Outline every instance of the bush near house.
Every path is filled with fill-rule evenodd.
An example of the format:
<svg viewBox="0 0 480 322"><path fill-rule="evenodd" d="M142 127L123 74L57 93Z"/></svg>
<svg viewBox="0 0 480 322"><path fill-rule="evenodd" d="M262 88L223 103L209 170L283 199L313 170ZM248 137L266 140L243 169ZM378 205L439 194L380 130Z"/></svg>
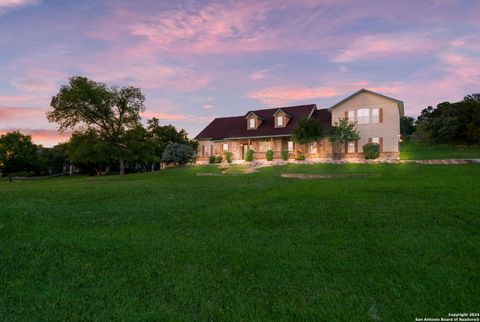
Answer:
<svg viewBox="0 0 480 322"><path fill-rule="evenodd" d="M210 159L208 159L210 164L212 164L216 162L216 157L213 155L208 158Z"/></svg>
<svg viewBox="0 0 480 322"><path fill-rule="evenodd" d="M305 156L302 154L298 154L295 158L295 160L299 161L303 161L305 160Z"/></svg>
<svg viewBox="0 0 480 322"><path fill-rule="evenodd" d="M227 151L226 150L224 154L225 160L229 163L233 162L232 161L232 152Z"/></svg>
<svg viewBox="0 0 480 322"><path fill-rule="evenodd" d="M288 156L289 154L288 150L282 150L281 152L281 156L282 160L286 161L288 160Z"/></svg>
<svg viewBox="0 0 480 322"><path fill-rule="evenodd" d="M221 163L223 159L223 156L219 155L220 156L216 156L215 159L215 163Z"/></svg>
<svg viewBox="0 0 480 322"><path fill-rule="evenodd" d="M267 150L266 153L266 157L267 161L271 161L273 160L274 152L271 150Z"/></svg>
<svg viewBox="0 0 480 322"><path fill-rule="evenodd" d="M380 145L377 143L368 143L364 145L363 146L364 159L377 159L380 155Z"/></svg>
<svg viewBox="0 0 480 322"><path fill-rule="evenodd" d="M254 151L251 149L250 149L246 152L245 157L245 161L252 162L250 161L254 161L253 160Z"/></svg>

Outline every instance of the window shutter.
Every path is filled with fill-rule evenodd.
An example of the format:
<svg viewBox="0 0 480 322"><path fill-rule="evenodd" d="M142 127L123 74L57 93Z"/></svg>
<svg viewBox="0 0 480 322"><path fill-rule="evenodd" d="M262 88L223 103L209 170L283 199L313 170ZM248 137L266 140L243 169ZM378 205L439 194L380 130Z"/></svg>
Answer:
<svg viewBox="0 0 480 322"><path fill-rule="evenodd" d="M369 138L368 141L368 143L372 143L372 138Z"/></svg>
<svg viewBox="0 0 480 322"><path fill-rule="evenodd" d="M344 117L347 121L348 119L348 111L345 111L344 113Z"/></svg>
<svg viewBox="0 0 480 322"><path fill-rule="evenodd" d="M345 142L345 147L344 145L345 151L345 153L348 153L348 142Z"/></svg>
<svg viewBox="0 0 480 322"><path fill-rule="evenodd" d="M356 150L354 150L356 154L358 151L358 140L355 140L355 144L354 149Z"/></svg>
<svg viewBox="0 0 480 322"><path fill-rule="evenodd" d="M206 146L202 145L202 157L205 157L205 147Z"/></svg>
<svg viewBox="0 0 480 322"><path fill-rule="evenodd" d="M211 155L214 155L213 145L211 145L210 152Z"/></svg>
<svg viewBox="0 0 480 322"><path fill-rule="evenodd" d="M383 108L379 108L379 123L383 123Z"/></svg>
<svg viewBox="0 0 480 322"><path fill-rule="evenodd" d="M380 144L380 152L383 152L383 137L381 137L379 138Z"/></svg>

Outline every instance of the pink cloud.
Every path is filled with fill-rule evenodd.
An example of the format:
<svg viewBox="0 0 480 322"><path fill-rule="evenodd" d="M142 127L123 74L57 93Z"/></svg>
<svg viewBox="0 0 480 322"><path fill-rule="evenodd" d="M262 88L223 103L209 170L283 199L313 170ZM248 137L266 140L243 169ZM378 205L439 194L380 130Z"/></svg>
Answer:
<svg viewBox="0 0 480 322"><path fill-rule="evenodd" d="M0 106L20 106L37 105L35 106L42 105L49 106L50 101L50 97L44 97L32 95L22 94L17 95L0 95Z"/></svg>
<svg viewBox="0 0 480 322"><path fill-rule="evenodd" d="M186 115L178 114L173 114L158 112L152 112L146 111L142 113L142 117L149 119L153 118L154 117L158 119L162 120L175 121L184 120L188 117Z"/></svg>
<svg viewBox="0 0 480 322"><path fill-rule="evenodd" d="M6 129L13 128L20 128L29 127L33 125L36 127L53 128L56 126L48 122L46 118L46 113L47 109L37 108L28 108L10 107L0 106L0 128Z"/></svg>
<svg viewBox="0 0 480 322"><path fill-rule="evenodd" d="M51 147L59 143L68 141L71 135L71 132L65 132L61 135L57 130L49 129L40 129L18 128L13 129L0 129L0 135L6 133L16 131L20 131L23 135L32 135L32 141L36 144L40 144L46 147Z"/></svg>
<svg viewBox="0 0 480 322"><path fill-rule="evenodd" d="M427 34L391 34L389 35L370 35L361 37L354 39L352 43L348 44L346 48L342 50L334 57L333 61L338 63L345 62L351 62L359 60L367 60L388 58L415 54L431 52L436 49L436 45Z"/></svg>
<svg viewBox="0 0 480 322"><path fill-rule="evenodd" d="M0 0L0 15L5 14L9 11L18 8L37 4L41 1L35 0Z"/></svg>
<svg viewBox="0 0 480 322"><path fill-rule="evenodd" d="M251 92L248 95L249 98L259 101L265 105L274 106L284 105L299 101L320 99L321 98L327 98L335 96L339 94L338 90L332 87L312 87L290 86L274 86Z"/></svg>

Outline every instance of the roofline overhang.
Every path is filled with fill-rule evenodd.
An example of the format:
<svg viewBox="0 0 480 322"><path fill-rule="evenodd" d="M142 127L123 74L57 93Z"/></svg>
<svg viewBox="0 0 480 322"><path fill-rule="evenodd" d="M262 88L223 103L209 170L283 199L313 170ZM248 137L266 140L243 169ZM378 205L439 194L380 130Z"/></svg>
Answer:
<svg viewBox="0 0 480 322"><path fill-rule="evenodd" d="M259 116L255 113L252 111L251 111L247 113L245 117L246 118L248 118L251 114L255 115L255 117L263 121L265 120L265 119Z"/></svg>
<svg viewBox="0 0 480 322"><path fill-rule="evenodd" d="M274 116L280 111L284 113L287 117L292 118L293 116L284 111L282 108L279 108L271 115Z"/></svg>

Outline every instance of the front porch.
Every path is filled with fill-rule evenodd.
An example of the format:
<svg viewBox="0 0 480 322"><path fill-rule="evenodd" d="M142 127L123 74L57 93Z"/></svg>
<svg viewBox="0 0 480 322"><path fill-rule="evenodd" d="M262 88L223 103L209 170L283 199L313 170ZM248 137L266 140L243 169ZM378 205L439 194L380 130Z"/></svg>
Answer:
<svg viewBox="0 0 480 322"><path fill-rule="evenodd" d="M201 141L197 153L197 161L203 162L208 161L211 155L218 156L223 155L227 151L232 153L232 160L240 161L245 159L245 155L250 148L254 151L253 160L266 160L266 151L273 150L273 160L281 160L282 156L282 151L288 151L288 160L294 160L297 155L304 155L306 159L332 158L332 146L328 139L324 138L311 144L299 145L292 141L290 137L272 137L270 138L243 138L221 141Z"/></svg>

